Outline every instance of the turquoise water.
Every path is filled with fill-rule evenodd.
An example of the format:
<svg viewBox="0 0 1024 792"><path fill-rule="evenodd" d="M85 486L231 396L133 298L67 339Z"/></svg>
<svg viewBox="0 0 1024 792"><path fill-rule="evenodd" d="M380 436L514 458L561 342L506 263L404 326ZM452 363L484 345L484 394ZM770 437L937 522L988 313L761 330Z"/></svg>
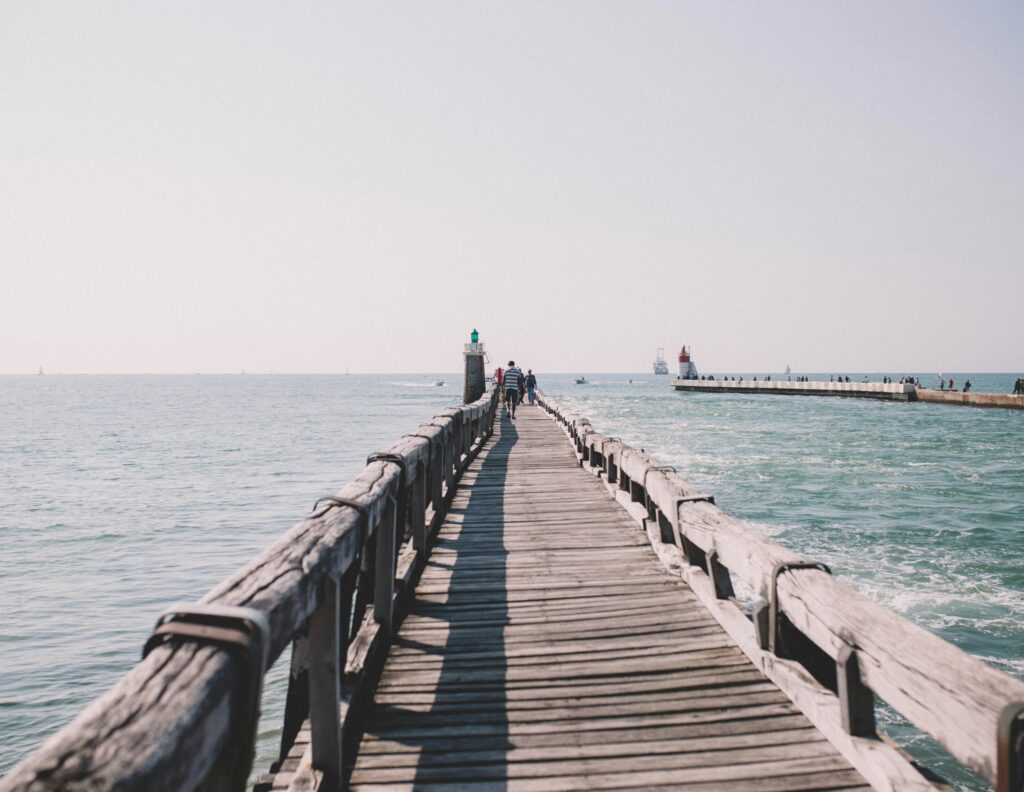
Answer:
<svg viewBox="0 0 1024 792"><path fill-rule="evenodd" d="M197 598L307 513L314 500L355 477L367 457L461 398L461 377L449 375L258 376L0 376L0 773L57 730L133 665L158 613L168 604ZM645 448L717 497L720 505L799 551L827 562L858 589L1009 673L1024 677L1024 471L1020 463L1024 412L833 398L676 394L662 376L592 374L588 385L575 386L570 375L541 377L542 388L588 415L598 429ZM287 663L279 663L268 680L257 767L265 768L275 750ZM965 788L983 788L889 715L886 726ZM977 391L1009 392L1014 375L952 375L958 384L969 376Z"/></svg>

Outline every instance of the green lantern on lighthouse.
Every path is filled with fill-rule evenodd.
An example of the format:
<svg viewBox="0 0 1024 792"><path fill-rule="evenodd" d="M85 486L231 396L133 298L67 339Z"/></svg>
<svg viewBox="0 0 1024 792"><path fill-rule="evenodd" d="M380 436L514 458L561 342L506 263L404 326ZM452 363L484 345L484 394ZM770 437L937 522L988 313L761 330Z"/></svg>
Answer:
<svg viewBox="0 0 1024 792"><path fill-rule="evenodd" d="M470 338L471 336L471 342L475 344L479 341L479 335L478 331L474 328L471 333Z"/></svg>

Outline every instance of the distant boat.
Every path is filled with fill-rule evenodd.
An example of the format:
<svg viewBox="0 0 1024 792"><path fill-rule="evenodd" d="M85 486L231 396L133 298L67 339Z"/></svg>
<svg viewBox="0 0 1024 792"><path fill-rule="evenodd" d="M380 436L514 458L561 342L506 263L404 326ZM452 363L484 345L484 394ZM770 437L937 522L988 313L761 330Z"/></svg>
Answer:
<svg viewBox="0 0 1024 792"><path fill-rule="evenodd" d="M439 380L435 381L435 386L444 386L445 382L442 380Z"/></svg>
<svg viewBox="0 0 1024 792"><path fill-rule="evenodd" d="M586 378L581 376L575 379L575 383L578 385L586 384Z"/></svg>
<svg viewBox="0 0 1024 792"><path fill-rule="evenodd" d="M667 363L664 357L664 348L657 348L656 358L653 364L653 373L656 375L668 375L669 371L668 370Z"/></svg>

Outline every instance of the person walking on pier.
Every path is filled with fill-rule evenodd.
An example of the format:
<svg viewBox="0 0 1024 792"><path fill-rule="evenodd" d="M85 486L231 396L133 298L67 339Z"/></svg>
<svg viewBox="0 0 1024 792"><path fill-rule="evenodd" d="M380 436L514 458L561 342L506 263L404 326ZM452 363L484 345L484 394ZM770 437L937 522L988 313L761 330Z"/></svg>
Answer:
<svg viewBox="0 0 1024 792"><path fill-rule="evenodd" d="M521 370L515 366L515 362L510 360L507 368L504 373L503 383L505 407L513 421L515 418L515 412L517 401L519 397L519 390L523 377Z"/></svg>
<svg viewBox="0 0 1024 792"><path fill-rule="evenodd" d="M525 384L529 402L532 406L535 403L537 380L531 369L528 369L527 375L525 379Z"/></svg>

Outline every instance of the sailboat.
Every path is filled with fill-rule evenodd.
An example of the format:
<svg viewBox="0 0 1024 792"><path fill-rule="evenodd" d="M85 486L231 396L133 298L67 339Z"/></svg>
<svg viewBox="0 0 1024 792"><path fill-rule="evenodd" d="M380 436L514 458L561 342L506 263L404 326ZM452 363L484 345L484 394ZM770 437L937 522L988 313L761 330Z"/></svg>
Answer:
<svg viewBox="0 0 1024 792"><path fill-rule="evenodd" d="M785 368L785 374L788 375L791 373L791 369L789 364L787 364Z"/></svg>

